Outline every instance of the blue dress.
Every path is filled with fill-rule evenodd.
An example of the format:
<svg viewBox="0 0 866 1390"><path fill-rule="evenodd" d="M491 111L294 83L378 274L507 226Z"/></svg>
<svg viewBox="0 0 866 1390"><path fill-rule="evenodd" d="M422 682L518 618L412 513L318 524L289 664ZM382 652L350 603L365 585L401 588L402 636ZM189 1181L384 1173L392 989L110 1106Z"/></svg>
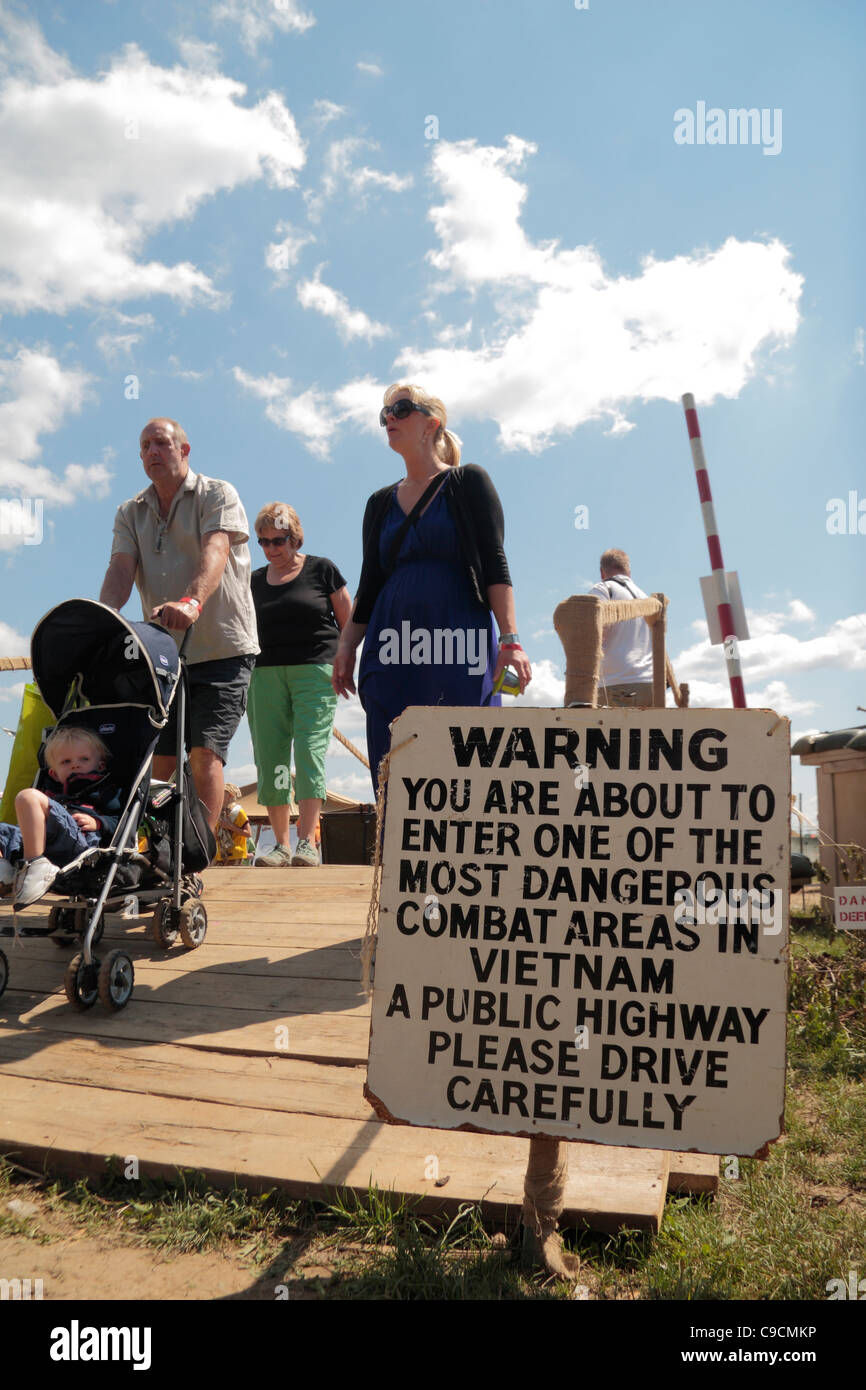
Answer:
<svg viewBox="0 0 866 1390"><path fill-rule="evenodd" d="M373 784L376 789L379 762L390 747L390 722L411 705L501 706L501 696L491 694L498 651L491 611L478 600L466 568L456 529L446 502L447 479L432 502L405 535L394 568L378 596L366 632L359 673L359 693L367 718L367 741ZM379 546L381 563L386 566L396 534L406 517L396 500L396 486L381 528Z"/></svg>

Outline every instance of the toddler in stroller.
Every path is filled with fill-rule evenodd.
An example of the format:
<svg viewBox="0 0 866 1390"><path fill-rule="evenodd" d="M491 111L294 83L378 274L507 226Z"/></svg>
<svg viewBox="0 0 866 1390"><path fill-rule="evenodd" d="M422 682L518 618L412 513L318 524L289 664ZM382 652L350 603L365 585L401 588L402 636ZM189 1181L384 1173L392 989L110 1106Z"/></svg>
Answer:
<svg viewBox="0 0 866 1390"><path fill-rule="evenodd" d="M50 782L43 791L28 787L16 794L17 825L0 824L0 896L14 890L14 905L17 910L34 904L49 890L59 870L83 850L110 840L122 810L122 794L107 770L111 754L102 739L90 729L69 724L52 732L45 741L43 754Z"/></svg>
<svg viewBox="0 0 866 1390"><path fill-rule="evenodd" d="M14 859L25 857L13 887L16 909L34 903L47 892L66 898L51 908L47 924L0 925L0 935L53 936L60 946L81 935L83 949L71 959L63 981L68 999L77 1009L88 1009L99 999L111 1009L121 1009L131 997L134 975L129 952L114 949L101 961L93 951L104 931L104 914L111 911L133 919L152 909L151 934L164 949L180 938L189 949L202 944L208 926L199 873L213 858L216 844L195 791L184 747L186 688L182 657L171 635L156 624L130 622L104 604L78 599L59 604L38 623L31 642L32 669L44 701L59 717L40 752L40 769L35 785L15 798L22 826L0 828L0 872L9 886ZM177 784L151 788L152 755L176 695L178 703ZM6 960L0 951L0 994L6 984Z"/></svg>

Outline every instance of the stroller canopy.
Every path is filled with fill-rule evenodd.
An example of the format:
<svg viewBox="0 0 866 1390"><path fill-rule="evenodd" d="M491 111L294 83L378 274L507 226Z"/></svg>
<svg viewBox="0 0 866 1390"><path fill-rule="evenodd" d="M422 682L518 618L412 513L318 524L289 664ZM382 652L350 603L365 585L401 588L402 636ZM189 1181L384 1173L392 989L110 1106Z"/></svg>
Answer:
<svg viewBox="0 0 866 1390"><path fill-rule="evenodd" d="M179 652L171 634L154 623L130 622L107 605L84 599L73 599L57 605L38 622L31 639L32 672L45 702L57 716L61 713L73 680L79 677L81 695L93 705L134 704L149 706L153 719L161 723L167 718L179 674Z"/></svg>

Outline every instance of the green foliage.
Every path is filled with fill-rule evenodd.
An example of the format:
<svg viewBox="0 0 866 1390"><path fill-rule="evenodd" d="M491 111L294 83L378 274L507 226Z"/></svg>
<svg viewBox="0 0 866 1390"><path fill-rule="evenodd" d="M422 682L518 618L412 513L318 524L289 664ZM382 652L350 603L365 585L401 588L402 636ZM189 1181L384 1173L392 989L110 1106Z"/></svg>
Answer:
<svg viewBox="0 0 866 1390"><path fill-rule="evenodd" d="M789 1063L797 1070L811 1075L860 1077L866 1073L866 942L852 934L838 934L826 950L810 952L809 934L799 939L797 953L791 960L789 1036Z"/></svg>

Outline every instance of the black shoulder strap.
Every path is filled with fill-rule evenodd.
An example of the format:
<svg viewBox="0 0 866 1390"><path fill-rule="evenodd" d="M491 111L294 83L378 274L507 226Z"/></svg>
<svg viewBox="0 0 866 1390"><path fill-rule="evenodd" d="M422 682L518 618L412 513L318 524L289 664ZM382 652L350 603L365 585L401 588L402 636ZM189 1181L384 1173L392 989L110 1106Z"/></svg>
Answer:
<svg viewBox="0 0 866 1390"><path fill-rule="evenodd" d="M449 473L445 472L436 475L403 521L394 537L385 570L389 575L394 568L401 547L410 526L414 524L433 496L443 484Z"/></svg>
<svg viewBox="0 0 866 1390"><path fill-rule="evenodd" d="M613 600L613 596L608 586L610 582L617 583L626 588L633 599L637 597L632 592L631 581L626 577L617 577L610 580L604 580L605 586L607 588L609 597Z"/></svg>

